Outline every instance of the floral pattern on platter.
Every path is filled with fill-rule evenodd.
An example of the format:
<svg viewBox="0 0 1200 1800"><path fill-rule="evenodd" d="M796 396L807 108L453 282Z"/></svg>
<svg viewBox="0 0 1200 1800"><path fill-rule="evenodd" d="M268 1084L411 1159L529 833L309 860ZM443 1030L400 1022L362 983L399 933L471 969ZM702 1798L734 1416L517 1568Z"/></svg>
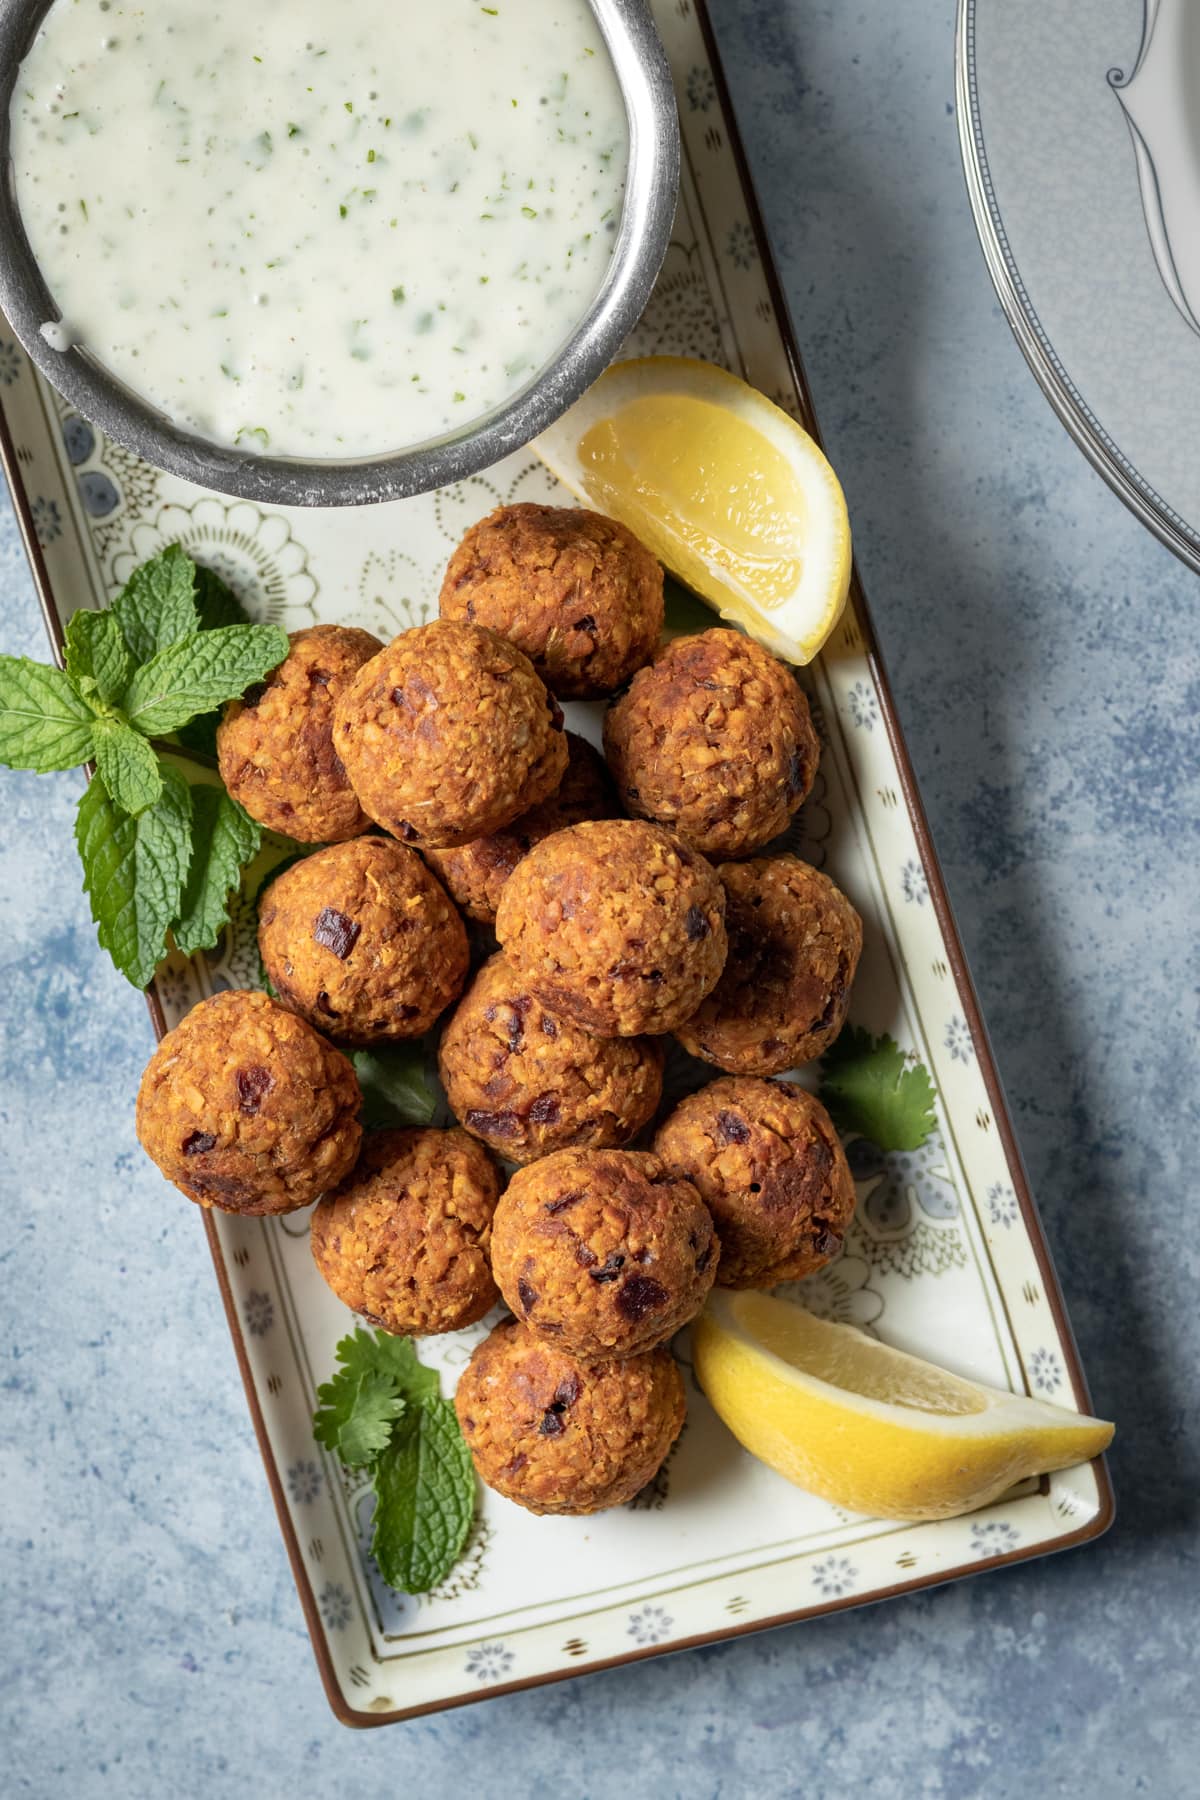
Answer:
<svg viewBox="0 0 1200 1800"><path fill-rule="evenodd" d="M919 1220L904 1237L879 1238L860 1216L851 1225L846 1238L847 1249L868 1262L875 1278L885 1282L889 1276L909 1282L924 1277L937 1277L966 1268L968 1261L967 1247L959 1230L954 1225L935 1225Z"/></svg>
<svg viewBox="0 0 1200 1800"><path fill-rule="evenodd" d="M860 679L854 683L847 696L847 704L851 718L856 728L872 731L879 717L877 698L873 689Z"/></svg>
<svg viewBox="0 0 1200 1800"><path fill-rule="evenodd" d="M63 529L63 518L58 504L55 500L39 495L33 501L30 507L30 513L39 545L44 549L61 537Z"/></svg>
<svg viewBox="0 0 1200 1800"><path fill-rule="evenodd" d="M986 1198L990 1223L1007 1230L1015 1223L1019 1213L1018 1203L1014 1192L1010 1184L996 1183L989 1186L986 1192Z"/></svg>
<svg viewBox="0 0 1200 1800"><path fill-rule="evenodd" d="M705 113L716 104L717 98L715 78L711 68L703 65L696 65L690 70L686 79L685 88L686 96L690 110Z"/></svg>
<svg viewBox="0 0 1200 1800"><path fill-rule="evenodd" d="M967 1064L974 1058L974 1047L970 1030L963 1018L956 1014L947 1022L943 1043L953 1061Z"/></svg>
<svg viewBox="0 0 1200 1800"><path fill-rule="evenodd" d="M465 1666L468 1674L481 1683L497 1682L505 1678L512 1669L515 1659L513 1652L507 1649L503 1641L489 1641L473 1647L466 1653Z"/></svg>
<svg viewBox="0 0 1200 1800"><path fill-rule="evenodd" d="M6 388L12 386L20 376L24 363L23 355L13 340L0 338L0 384Z"/></svg>
<svg viewBox="0 0 1200 1800"><path fill-rule="evenodd" d="M256 901L243 892L234 896L229 907L229 922L223 929L214 947L202 953L208 971L211 990L215 992L228 988L261 987L264 981L257 946L258 915Z"/></svg>
<svg viewBox="0 0 1200 1800"><path fill-rule="evenodd" d="M994 1520L972 1524L970 1532L970 1547L972 1555L980 1559L1004 1555L1016 1547L1020 1540L1018 1532L1008 1522Z"/></svg>
<svg viewBox="0 0 1200 1800"><path fill-rule="evenodd" d="M432 498L437 528L452 550L457 546L468 529L498 507L522 502L559 505L572 503L542 463L534 457L503 488L487 476L475 475L437 491ZM444 563L431 572L430 602L435 604L444 571Z"/></svg>
<svg viewBox="0 0 1200 1800"><path fill-rule="evenodd" d="M668 1637L674 1624L673 1618L661 1606L646 1604L629 1615L627 1633L638 1647L656 1645Z"/></svg>
<svg viewBox="0 0 1200 1800"><path fill-rule="evenodd" d="M253 1337L264 1337L274 1326L274 1306L270 1295L253 1288L247 1296L243 1308L243 1315L247 1330Z"/></svg>
<svg viewBox="0 0 1200 1800"><path fill-rule="evenodd" d="M622 358L685 353L727 368L729 360L724 344L720 319L705 272L698 243L687 244L673 239L650 302L623 348Z"/></svg>
<svg viewBox="0 0 1200 1800"><path fill-rule="evenodd" d="M924 868L920 862L911 859L904 864L901 873L901 891L906 902L923 906L928 898L928 884Z"/></svg>
<svg viewBox="0 0 1200 1800"><path fill-rule="evenodd" d="M326 1582L317 1598L318 1608L326 1628L332 1631L343 1631L349 1623L353 1615L352 1599L346 1589L340 1583Z"/></svg>
<svg viewBox="0 0 1200 1800"><path fill-rule="evenodd" d="M359 607L346 617L346 623L364 628L386 643L401 632L429 621L437 613L437 588L425 576L417 562L409 555L393 549L383 553L372 551L364 561L358 583Z"/></svg>
<svg viewBox="0 0 1200 1800"><path fill-rule="evenodd" d="M801 1280L782 1283L772 1291L780 1297L799 1304L818 1318L865 1329L873 1327L884 1313L885 1297L870 1285L871 1267L865 1258L844 1252L836 1260Z"/></svg>
<svg viewBox="0 0 1200 1800"><path fill-rule="evenodd" d="M737 220L729 231L726 242L726 252L734 267L743 271L749 270L759 259L759 255L756 237L750 225L745 220Z"/></svg>
<svg viewBox="0 0 1200 1800"><path fill-rule="evenodd" d="M846 1558L831 1555L814 1564L811 1573L813 1583L819 1593L825 1598L840 1598L852 1592L858 1580L858 1574L854 1565Z"/></svg>
<svg viewBox="0 0 1200 1800"><path fill-rule="evenodd" d="M1028 1375L1034 1390L1048 1396L1056 1393L1063 1385L1063 1372L1059 1357L1052 1351L1043 1347L1035 1350L1028 1360Z"/></svg>
<svg viewBox="0 0 1200 1800"><path fill-rule="evenodd" d="M929 1218L942 1221L952 1219L960 1212L959 1203L940 1136L935 1134L916 1150L883 1152L866 1137L851 1138L846 1145L847 1158L859 1192L860 1214L879 1235L900 1236L909 1230L917 1207Z"/></svg>
<svg viewBox="0 0 1200 1800"><path fill-rule="evenodd" d="M134 526L127 546L112 556L105 573L112 587L122 586L133 569L172 543L178 543L197 561L219 574L254 618L296 629L316 622L318 583L310 568L307 550L293 535L289 519L278 513L266 513L248 501L229 501L210 494L188 507L172 503L161 508L153 522L143 520Z"/></svg>
<svg viewBox="0 0 1200 1800"><path fill-rule="evenodd" d="M320 1496L323 1486L323 1476L317 1464L310 1460L302 1459L286 1469L286 1477L289 1494L294 1503L304 1505L311 1504Z"/></svg>

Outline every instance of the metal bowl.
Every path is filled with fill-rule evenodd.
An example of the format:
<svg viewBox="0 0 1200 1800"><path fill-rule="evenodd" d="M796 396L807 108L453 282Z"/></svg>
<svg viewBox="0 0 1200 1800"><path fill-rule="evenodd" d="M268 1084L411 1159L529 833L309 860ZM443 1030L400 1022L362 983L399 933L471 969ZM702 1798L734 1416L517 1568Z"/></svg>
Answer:
<svg viewBox="0 0 1200 1800"><path fill-rule="evenodd" d="M605 282L575 330L533 380L504 404L452 434L362 460L271 457L217 445L185 431L115 378L82 346L57 351L42 337L41 325L60 316L33 255L18 212L9 151L9 111L16 75L51 0L0 0L0 164L8 173L0 188L0 306L30 358L58 391L106 434L155 466L207 488L269 505L333 506L383 502L427 491L484 469L527 444L570 406L609 364L646 304L667 248L677 199L680 157L678 120L668 63L645 0L591 0L623 94L629 126L629 165L622 213Z"/></svg>

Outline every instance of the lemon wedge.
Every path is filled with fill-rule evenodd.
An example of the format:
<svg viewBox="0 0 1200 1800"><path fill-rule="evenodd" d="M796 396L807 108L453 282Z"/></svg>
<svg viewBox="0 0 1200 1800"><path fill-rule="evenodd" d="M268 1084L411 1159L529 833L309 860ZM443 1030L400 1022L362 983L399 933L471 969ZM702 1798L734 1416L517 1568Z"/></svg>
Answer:
<svg viewBox="0 0 1200 1800"><path fill-rule="evenodd" d="M852 1327L819 1320L801 1308L765 1293L716 1291L693 1328L694 1368L700 1384L719 1416L747 1449L795 1484L854 1512L904 1521L947 1518L984 1506L1024 1478L1084 1462L1104 1450L1114 1434L1111 1424L1040 1401L977 1384L876 1341Z"/></svg>
<svg viewBox="0 0 1200 1800"><path fill-rule="evenodd" d="M829 636L846 602L851 568L851 540L844 495L830 464L811 436L785 412L743 381L710 363L685 358L656 357L615 364L533 446L552 472L585 504L620 520L640 538L669 570L727 619L739 624L766 647L792 664L810 661Z"/></svg>

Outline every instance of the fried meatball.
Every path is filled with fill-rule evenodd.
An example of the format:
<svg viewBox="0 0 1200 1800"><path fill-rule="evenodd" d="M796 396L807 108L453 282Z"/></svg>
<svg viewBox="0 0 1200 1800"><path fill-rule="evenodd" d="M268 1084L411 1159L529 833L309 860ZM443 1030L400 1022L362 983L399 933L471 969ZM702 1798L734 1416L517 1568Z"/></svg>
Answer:
<svg viewBox="0 0 1200 1800"><path fill-rule="evenodd" d="M356 674L382 647L378 639L365 630L323 624L291 633L289 653L261 686L227 705L217 733L218 764L226 788L256 822L303 843L341 842L367 831L371 822L359 804L332 741L334 705Z"/></svg>
<svg viewBox="0 0 1200 1800"><path fill-rule="evenodd" d="M843 1029L862 946L862 923L850 901L828 877L792 855L722 865L718 871L725 889L729 953L720 981L676 1034L688 1052L734 1074L770 1076L820 1057Z"/></svg>
<svg viewBox="0 0 1200 1800"><path fill-rule="evenodd" d="M494 956L481 969L443 1031L439 1056L440 1075L452 1110L466 1129L513 1162L525 1163L563 1148L608 1148L627 1144L655 1113L661 1096L663 1057L655 1040L643 1038L599 1039L543 1005L527 989L502 956Z"/></svg>
<svg viewBox="0 0 1200 1800"><path fill-rule="evenodd" d="M382 1330L403 1335L426 1335L458 1330L477 1322L498 1301L489 1258L492 1219L501 1188L500 1173L487 1150L459 1129L408 1128L368 1133L356 1169L337 1189L323 1198L311 1217L311 1247L316 1266L335 1294L351 1309Z"/></svg>
<svg viewBox="0 0 1200 1800"><path fill-rule="evenodd" d="M791 671L751 639L733 630L716 629L670 641L609 710L604 727L605 750L623 803L633 813L669 827L704 854L728 858L748 855L784 830L813 785L820 750L806 700Z"/></svg>
<svg viewBox="0 0 1200 1800"><path fill-rule="evenodd" d="M513 869L535 844L555 832L582 821L613 818L620 812L605 762L588 742L574 733L566 733L569 763L557 793L503 830L454 849L427 849L425 858L467 916L486 925L494 923L500 892Z"/></svg>
<svg viewBox="0 0 1200 1800"><path fill-rule="evenodd" d="M450 560L440 595L440 616L488 626L522 648L553 693L564 698L592 698L610 694L651 658L664 622L663 573L656 559L625 526L600 514L578 508L520 504L502 507L470 529Z"/></svg>
<svg viewBox="0 0 1200 1800"><path fill-rule="evenodd" d="M631 1500L657 1473L682 1428L687 1408L680 1371L666 1350L584 1365L511 1319L497 1326L474 1352L458 1384L454 1407L479 1477L498 1493L537 1514L586 1515Z"/></svg>
<svg viewBox="0 0 1200 1800"><path fill-rule="evenodd" d="M714 1280L718 1251L712 1220L691 1180L674 1178L656 1155L618 1150L562 1150L517 1171L500 1203L493 1226L493 1273L507 1305L532 1331L583 1361L633 1355L664 1342L698 1312Z"/></svg>
<svg viewBox="0 0 1200 1800"><path fill-rule="evenodd" d="M438 621L403 632L359 671L336 705L333 742L365 812L394 836L411 845L459 845L500 829L556 792L567 766L567 752L561 712L524 654L492 631L450 621Z"/></svg>
<svg viewBox="0 0 1200 1800"><path fill-rule="evenodd" d="M503 887L495 930L511 966L540 999L598 1035L625 1036L665 1033L691 1016L717 981L725 961L724 890L707 861L669 833L639 820L583 823L545 839L526 856Z"/></svg>
<svg viewBox="0 0 1200 1800"><path fill-rule="evenodd" d="M160 1043L143 1075L137 1099L136 1132L144 1149L168 1180L199 1205L246 1215L281 1214L306 1205L341 1180L353 1165L359 1149L361 1096L352 1064L302 1020L260 991L225 990L198 1004Z"/></svg>
<svg viewBox="0 0 1200 1800"><path fill-rule="evenodd" d="M260 902L258 940L264 968L283 1003L337 1040L355 1044L420 1036L462 990L470 955L464 924L441 885L415 852L374 834L320 851L289 867L268 886Z"/></svg>
<svg viewBox="0 0 1200 1800"><path fill-rule="evenodd" d="M664 1123L655 1137L655 1151L670 1172L693 1183L711 1210L721 1244L718 1285L734 1288L766 1288L813 1273L839 1253L856 1204L855 1185L836 1130L822 1103L792 1083L746 1078L721 1078L685 1099Z"/></svg>

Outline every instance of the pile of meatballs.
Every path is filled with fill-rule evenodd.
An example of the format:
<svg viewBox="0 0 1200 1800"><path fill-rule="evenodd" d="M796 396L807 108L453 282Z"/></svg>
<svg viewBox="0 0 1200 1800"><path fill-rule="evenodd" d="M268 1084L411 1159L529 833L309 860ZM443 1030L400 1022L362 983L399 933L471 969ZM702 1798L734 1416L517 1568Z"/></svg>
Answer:
<svg viewBox="0 0 1200 1800"><path fill-rule="evenodd" d="M335 1294L378 1329L416 1336L475 1325L502 1298L512 1314L478 1345L457 1387L457 1415L482 1480L534 1513L587 1513L630 1500L656 1473L684 1423L684 1386L667 1341L699 1311L711 1286L766 1287L816 1271L839 1251L856 1196L831 1118L808 1092L775 1076L821 1055L842 1028L862 942L859 916L833 882L792 854L756 855L786 828L812 786L820 751L805 699L792 673L748 637L720 628L662 643L663 575L654 557L620 524L585 510L514 504L475 524L449 561L437 618L382 645L366 631L322 625L292 635L290 653L265 684L228 708L217 738L222 779L256 821L316 849L273 879L259 903L259 950L274 993L226 990L197 1006L157 1047L138 1092L138 1137L165 1176L199 1205L260 1216L309 1206L314 1261ZM357 1075L342 1048L420 1037L442 1018L438 1068L457 1127L362 1131ZM723 1073L659 1120L666 1035ZM561 699L607 699L603 757L564 728ZM499 949L474 970L465 919L492 929Z"/></svg>

